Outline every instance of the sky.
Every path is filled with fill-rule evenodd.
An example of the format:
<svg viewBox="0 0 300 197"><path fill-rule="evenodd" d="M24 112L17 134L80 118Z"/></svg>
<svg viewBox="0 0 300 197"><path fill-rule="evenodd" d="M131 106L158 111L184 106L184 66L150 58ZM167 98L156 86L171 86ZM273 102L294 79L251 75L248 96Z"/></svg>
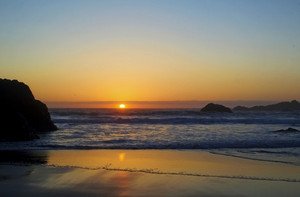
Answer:
<svg viewBox="0 0 300 197"><path fill-rule="evenodd" d="M0 0L0 77L19 80L28 84L37 98L47 102L71 101L75 102L106 101L155 101L216 100L285 100L300 99L300 1L293 0L144 0L26 0Z"/></svg>

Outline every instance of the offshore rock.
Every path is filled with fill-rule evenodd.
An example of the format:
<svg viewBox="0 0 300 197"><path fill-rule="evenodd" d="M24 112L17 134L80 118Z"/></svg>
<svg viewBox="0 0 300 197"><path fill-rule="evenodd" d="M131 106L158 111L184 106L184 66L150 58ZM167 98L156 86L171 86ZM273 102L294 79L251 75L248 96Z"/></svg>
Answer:
<svg viewBox="0 0 300 197"><path fill-rule="evenodd" d="M204 108L201 109L202 112L219 112L232 113L231 109L222 105L211 103L207 104Z"/></svg>

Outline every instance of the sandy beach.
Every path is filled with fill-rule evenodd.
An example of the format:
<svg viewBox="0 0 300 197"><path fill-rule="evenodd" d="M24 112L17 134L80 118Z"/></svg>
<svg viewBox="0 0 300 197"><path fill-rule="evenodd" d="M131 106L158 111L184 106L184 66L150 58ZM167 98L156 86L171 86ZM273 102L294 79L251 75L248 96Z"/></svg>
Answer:
<svg viewBox="0 0 300 197"><path fill-rule="evenodd" d="M205 151L193 150L61 150L53 151L28 151L24 152L14 151L1 151L0 179L1 196L86 196L298 196L300 191L300 166L276 162L258 161L209 153Z"/></svg>

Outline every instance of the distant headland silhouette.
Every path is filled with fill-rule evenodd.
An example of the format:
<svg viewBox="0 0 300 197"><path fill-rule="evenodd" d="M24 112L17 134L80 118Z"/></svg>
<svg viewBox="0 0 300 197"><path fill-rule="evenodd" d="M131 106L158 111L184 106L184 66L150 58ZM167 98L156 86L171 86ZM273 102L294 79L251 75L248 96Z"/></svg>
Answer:
<svg viewBox="0 0 300 197"><path fill-rule="evenodd" d="M234 107L232 110L230 108L223 105L211 103L207 104L204 108L201 109L202 112L227 112L231 113L235 111L300 111L300 104L297 100L293 100L289 102L281 102L279 103L262 106L255 106L251 107L239 106Z"/></svg>
<svg viewBox="0 0 300 197"><path fill-rule="evenodd" d="M280 103L263 106L255 106L251 107L239 106L233 108L233 111L296 111L300 110L300 104L297 100L293 100L289 102L280 102Z"/></svg>

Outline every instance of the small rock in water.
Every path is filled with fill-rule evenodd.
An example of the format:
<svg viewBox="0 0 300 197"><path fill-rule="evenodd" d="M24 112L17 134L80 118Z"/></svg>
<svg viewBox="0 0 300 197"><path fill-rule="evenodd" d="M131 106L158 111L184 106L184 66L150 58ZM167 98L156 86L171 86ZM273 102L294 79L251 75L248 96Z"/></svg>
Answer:
<svg viewBox="0 0 300 197"><path fill-rule="evenodd" d="M232 110L229 108L222 105L211 103L207 104L203 109L202 107L201 112L221 112L228 113L232 113Z"/></svg>

